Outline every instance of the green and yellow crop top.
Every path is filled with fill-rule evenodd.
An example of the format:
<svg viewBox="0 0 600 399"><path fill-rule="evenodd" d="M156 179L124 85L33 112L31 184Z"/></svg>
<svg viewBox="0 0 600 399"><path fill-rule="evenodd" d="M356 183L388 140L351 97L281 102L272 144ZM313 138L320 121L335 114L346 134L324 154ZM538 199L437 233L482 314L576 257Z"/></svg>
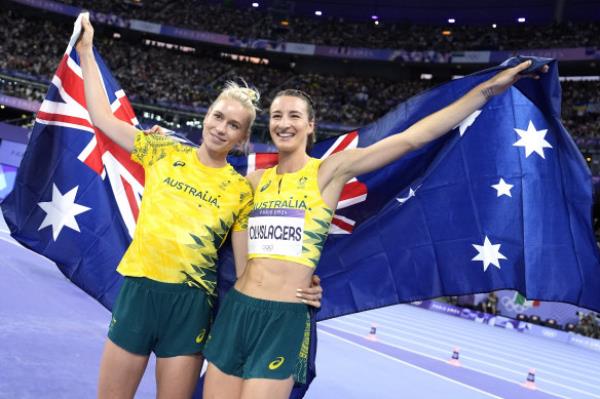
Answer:
<svg viewBox="0 0 600 399"><path fill-rule="evenodd" d="M327 237L334 212L322 199L318 185L318 172L321 160L310 158L307 164L297 172L281 174L276 174L276 167L265 170L254 193L254 205L248 221L248 229L249 259L260 258L269 258L290 261L314 268L318 263L324 243Z"/></svg>

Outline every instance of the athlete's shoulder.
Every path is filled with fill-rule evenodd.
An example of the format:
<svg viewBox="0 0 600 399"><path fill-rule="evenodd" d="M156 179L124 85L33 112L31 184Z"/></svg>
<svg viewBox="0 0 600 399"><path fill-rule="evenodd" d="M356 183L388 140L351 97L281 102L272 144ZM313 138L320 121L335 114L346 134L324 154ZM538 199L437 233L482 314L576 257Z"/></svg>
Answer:
<svg viewBox="0 0 600 399"><path fill-rule="evenodd" d="M241 174L235 170L231 164L229 164L229 173L231 177L234 181L236 185L240 190L241 191L249 191L251 194L253 190L251 185L248 179Z"/></svg>

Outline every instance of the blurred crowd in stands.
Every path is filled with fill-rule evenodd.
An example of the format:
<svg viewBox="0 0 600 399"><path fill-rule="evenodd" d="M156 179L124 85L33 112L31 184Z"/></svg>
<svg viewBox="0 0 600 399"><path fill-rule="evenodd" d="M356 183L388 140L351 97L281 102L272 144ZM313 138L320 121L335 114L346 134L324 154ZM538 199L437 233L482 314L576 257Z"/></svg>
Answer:
<svg viewBox="0 0 600 399"><path fill-rule="evenodd" d="M589 312L585 313L581 312L578 312L579 322L576 327L576 332L587 337L593 338L600 339L600 316L593 312Z"/></svg>
<svg viewBox="0 0 600 399"><path fill-rule="evenodd" d="M187 52L150 46L139 43L134 45L121 39L99 34L96 39L96 45L113 72L133 102L183 109L197 107L206 107L222 87L226 80L241 78L258 87L263 95L263 110L278 90L284 87L300 88L309 93L316 102L319 121L337 123L348 126L361 126L381 116L396 104L432 86L432 82L427 80L393 81L379 78L331 76L314 74L300 74L266 65L258 65L236 62L203 54L198 50ZM0 58L0 69L10 74L14 72L31 75L32 80L49 82L66 47L66 38L70 37L71 26L50 20L36 22L36 28L32 29L27 19L13 11L1 11L0 16L0 53L8 55ZM563 117L565 125L572 135L582 140L597 140L600 136L600 82L563 82ZM42 85L8 84L0 82L0 90L6 94L39 101L44 97L46 88Z"/></svg>
<svg viewBox="0 0 600 399"><path fill-rule="evenodd" d="M382 115L396 104L424 90L433 84L428 81L395 82L383 79L299 74L265 65L256 65L207 57L199 51L187 52L148 46L142 44L134 45L116 38L97 35L95 42L97 48L132 101L141 103L168 106L206 107L216 96L227 80L242 79L257 87L263 95L263 109L280 88L300 88L309 93L317 103L317 113L320 121L328 121L351 126L359 126L367 123ZM49 81L66 47L66 40L70 35L71 27L48 20L32 31L28 20L11 12L1 12L0 17L0 38L9 36L12 40L0 40L0 52L9 56L0 58L0 69L30 74L34 78ZM44 89L34 89L20 85L3 85L1 90L40 101L46 93Z"/></svg>
<svg viewBox="0 0 600 399"><path fill-rule="evenodd" d="M486 50L596 46L600 44L600 25L592 23L573 24L569 23L541 27L524 25L514 26L464 26L456 24L436 27L386 22L383 15L378 18L378 25L372 20L359 23L331 17L298 18L257 8L242 9L220 5L209 4L205 1L175 1L161 0L147 1L63 0L63 3L119 15L128 19L139 19L176 26L231 35L241 38L260 38L278 41L297 42L335 46L416 50L431 49L439 51ZM451 33L444 35L443 30Z"/></svg>
<svg viewBox="0 0 600 399"><path fill-rule="evenodd" d="M597 141L600 136L600 81L571 81L562 83L562 113L563 123L567 130L574 136L581 140L583 145L587 141Z"/></svg>

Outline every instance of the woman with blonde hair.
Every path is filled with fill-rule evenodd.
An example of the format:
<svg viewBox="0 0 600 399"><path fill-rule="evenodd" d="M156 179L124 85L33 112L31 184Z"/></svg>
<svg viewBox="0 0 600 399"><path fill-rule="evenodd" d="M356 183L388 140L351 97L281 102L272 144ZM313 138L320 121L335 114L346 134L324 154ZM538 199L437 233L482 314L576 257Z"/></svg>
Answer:
<svg viewBox="0 0 600 399"><path fill-rule="evenodd" d="M151 352L156 354L157 397L190 398L196 386L203 361L202 353L212 322L217 280L217 251L230 231L235 254L236 269L241 270L246 262L246 232L248 215L252 207L252 188L247 180L236 172L225 158L233 147L248 141L256 113L259 94L256 90L230 82L210 106L204 119L201 144L198 148L180 143L167 136L146 134L114 116L103 88L93 50L93 29L87 17L82 18L83 30L76 48L80 61L88 110L93 124L124 149L130 152L133 160L142 165L145 171L145 189L134 237L117 269L125 278L115 305L100 368L98 398L133 398L144 372Z"/></svg>

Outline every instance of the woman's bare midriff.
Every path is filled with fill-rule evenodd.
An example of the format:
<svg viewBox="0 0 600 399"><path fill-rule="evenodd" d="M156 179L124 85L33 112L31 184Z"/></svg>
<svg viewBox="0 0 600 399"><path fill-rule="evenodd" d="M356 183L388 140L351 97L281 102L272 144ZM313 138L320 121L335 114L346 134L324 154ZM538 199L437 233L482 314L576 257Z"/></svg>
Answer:
<svg viewBox="0 0 600 399"><path fill-rule="evenodd" d="M287 302L298 302L296 295L298 288L309 288L314 269L298 263L274 259L262 258L255 258L248 261L243 274L236 282L235 288L242 293L249 296L269 300Z"/></svg>

